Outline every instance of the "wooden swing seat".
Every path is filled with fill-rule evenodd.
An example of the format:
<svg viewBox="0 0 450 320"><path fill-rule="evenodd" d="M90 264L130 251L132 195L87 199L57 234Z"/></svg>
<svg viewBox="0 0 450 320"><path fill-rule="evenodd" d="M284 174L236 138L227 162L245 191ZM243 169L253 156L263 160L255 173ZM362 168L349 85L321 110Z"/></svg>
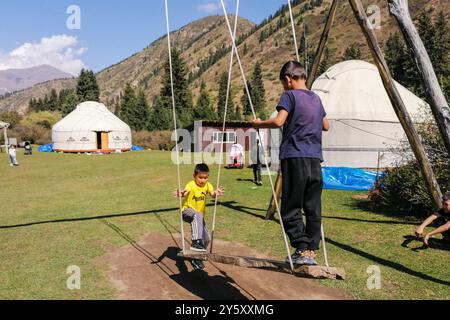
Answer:
<svg viewBox="0 0 450 320"><path fill-rule="evenodd" d="M185 259L193 259L205 261L210 261L223 264L231 265L248 268L257 268L282 271L283 272L290 273L291 271L289 263L282 261L267 259L249 257L225 255L205 252L199 252L187 250L185 254L182 252L178 253L178 256ZM319 279L346 280L346 273L344 269L340 268L320 266L294 266L294 275L301 277L305 277Z"/></svg>

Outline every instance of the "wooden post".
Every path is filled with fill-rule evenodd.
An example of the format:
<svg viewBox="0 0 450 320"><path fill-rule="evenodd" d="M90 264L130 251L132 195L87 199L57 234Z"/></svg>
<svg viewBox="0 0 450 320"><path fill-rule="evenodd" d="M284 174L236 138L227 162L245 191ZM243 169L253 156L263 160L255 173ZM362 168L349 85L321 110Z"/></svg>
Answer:
<svg viewBox="0 0 450 320"><path fill-rule="evenodd" d="M269 208L266 215L266 220L271 220L274 218L277 208L275 201L279 201L281 197L282 187L282 182L281 169L280 169L277 176L275 190L276 198L274 198L273 194L270 203Z"/></svg>
<svg viewBox="0 0 450 320"><path fill-rule="evenodd" d="M366 38L375 63L379 71L385 88L395 111L411 145L411 147L419 163L424 180L430 196L437 209L441 206L441 202L442 194L427 156L422 143L411 119L392 78L383 54L379 46L378 42L369 22L363 6L361 0L349 0L351 7L358 22Z"/></svg>
<svg viewBox="0 0 450 320"><path fill-rule="evenodd" d="M323 32L319 43L311 70L308 76L307 83L307 88L311 88L315 79L316 79L317 73L320 63L329 35L331 28L333 24L337 9L338 0L333 0Z"/></svg>
<svg viewBox="0 0 450 320"><path fill-rule="evenodd" d="M5 148L8 159L9 159L9 148L8 144L7 129L9 126L9 124L7 123L1 123L1 127L3 127L4 133Z"/></svg>
<svg viewBox="0 0 450 320"><path fill-rule="evenodd" d="M398 23L401 30L406 41L413 52L415 59L417 65L424 83L430 102L430 106L438 126L447 150L450 156L450 109L440 86L429 56L423 43L412 21L408 8L408 0L389 0L389 7L391 15L393 15Z"/></svg>

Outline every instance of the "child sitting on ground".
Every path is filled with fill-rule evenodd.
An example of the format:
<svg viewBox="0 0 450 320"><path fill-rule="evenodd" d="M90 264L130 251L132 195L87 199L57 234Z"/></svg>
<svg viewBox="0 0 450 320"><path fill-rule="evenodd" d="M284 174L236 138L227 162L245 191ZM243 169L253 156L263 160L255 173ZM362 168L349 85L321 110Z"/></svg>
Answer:
<svg viewBox="0 0 450 320"><path fill-rule="evenodd" d="M221 187L214 191L212 184L208 182L209 178L209 167L205 164L200 164L196 166L192 181L187 184L184 190L176 190L173 195L176 197L184 197L182 212L183 220L191 224L192 236L192 241L191 250L199 252L206 252L210 242L210 238L204 218L205 212L206 200L207 194L214 198L224 195L224 189ZM203 270L204 266L202 260L193 260L192 263L194 268Z"/></svg>
<svg viewBox="0 0 450 320"><path fill-rule="evenodd" d="M423 238L424 243L429 246L429 239L435 235L439 234L443 234L443 240L446 244L450 244L450 192L447 192L443 197L443 204L441 209L434 213L422 223L422 225L417 228L416 233L417 237ZM428 234L423 234L425 228L432 224L438 228Z"/></svg>

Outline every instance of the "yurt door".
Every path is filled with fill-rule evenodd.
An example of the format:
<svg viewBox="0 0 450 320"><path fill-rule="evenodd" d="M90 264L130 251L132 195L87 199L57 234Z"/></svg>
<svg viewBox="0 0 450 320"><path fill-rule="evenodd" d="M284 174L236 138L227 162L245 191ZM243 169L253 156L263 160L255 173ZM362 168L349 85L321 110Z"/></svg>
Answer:
<svg viewBox="0 0 450 320"><path fill-rule="evenodd" d="M102 150L106 150L109 149L109 141L108 132L102 132L101 135L101 142Z"/></svg>
<svg viewBox="0 0 450 320"><path fill-rule="evenodd" d="M108 132L96 132L97 136L97 149L100 150L105 150L109 149L109 141Z"/></svg>

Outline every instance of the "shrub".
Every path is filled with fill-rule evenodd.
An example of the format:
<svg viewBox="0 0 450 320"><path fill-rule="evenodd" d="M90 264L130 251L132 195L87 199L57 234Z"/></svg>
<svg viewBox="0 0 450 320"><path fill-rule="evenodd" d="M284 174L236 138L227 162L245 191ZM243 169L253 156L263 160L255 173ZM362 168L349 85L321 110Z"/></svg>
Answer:
<svg viewBox="0 0 450 320"><path fill-rule="evenodd" d="M36 144L40 145L49 144L52 142L51 135L51 129L45 128L42 126L35 124L27 126L22 126L20 125L15 127L9 135L12 137L17 138L18 142L30 141L32 144Z"/></svg>
<svg viewBox="0 0 450 320"><path fill-rule="evenodd" d="M176 145L171 140L172 131L145 131L135 132L134 130L132 134L133 138L133 144L139 146L143 147L147 149L158 150L170 150Z"/></svg>
<svg viewBox="0 0 450 320"><path fill-rule="evenodd" d="M22 119L22 117L18 112L14 111L0 111L0 121L5 122L10 124L10 128L12 129L17 125L19 124Z"/></svg>
<svg viewBox="0 0 450 320"><path fill-rule="evenodd" d="M40 112L33 112L28 114L24 117L20 123L22 126L26 126L39 125L47 129L51 129L57 122L61 120L62 116L59 112L42 111Z"/></svg>
<svg viewBox="0 0 450 320"><path fill-rule="evenodd" d="M380 182L371 192L369 196L372 205L376 208L394 210L399 214L407 216L411 215L418 216L422 216L428 214L432 211L434 206L422 177L419 165L413 154L411 153L408 142L404 140L401 150L398 151L399 159L402 164L387 170L384 176ZM439 184L443 193L450 190L450 157L445 147L438 129L432 118L430 113L425 113L423 118L426 120L416 126L421 138Z"/></svg>

